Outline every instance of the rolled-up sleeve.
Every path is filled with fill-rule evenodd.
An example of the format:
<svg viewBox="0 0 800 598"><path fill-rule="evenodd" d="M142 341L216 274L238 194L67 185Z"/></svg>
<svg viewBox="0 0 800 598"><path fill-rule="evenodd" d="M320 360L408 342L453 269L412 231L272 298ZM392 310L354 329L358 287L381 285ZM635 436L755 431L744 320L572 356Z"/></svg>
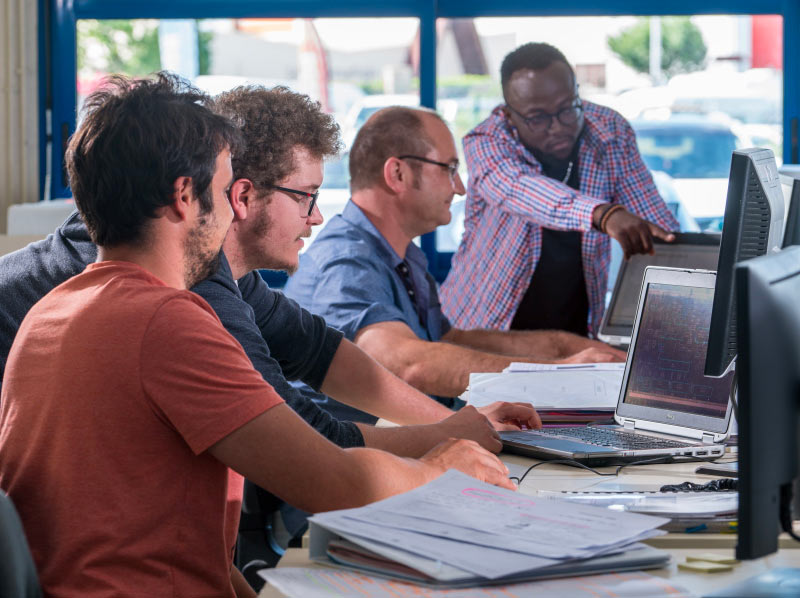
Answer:
<svg viewBox="0 0 800 598"><path fill-rule="evenodd" d="M373 263L356 255L327 261L317 272L317 288L324 291L326 297L316 296L312 300L311 309L318 312L328 321L344 333L345 337L352 341L361 329L372 324L388 321L406 321L406 314L397 306L398 300L394 293L394 287L381 282L392 275L386 265Z"/></svg>

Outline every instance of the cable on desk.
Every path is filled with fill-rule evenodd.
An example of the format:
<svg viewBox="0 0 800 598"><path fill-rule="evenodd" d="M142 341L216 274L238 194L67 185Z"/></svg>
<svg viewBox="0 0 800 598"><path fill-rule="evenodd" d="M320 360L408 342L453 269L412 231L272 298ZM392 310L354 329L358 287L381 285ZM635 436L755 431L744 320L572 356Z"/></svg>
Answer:
<svg viewBox="0 0 800 598"><path fill-rule="evenodd" d="M618 466L614 472L601 472L593 468L574 460L568 459L563 459L542 461L531 466L519 477L511 476L508 478L520 485L527 475L534 469L541 466L549 464L565 464L582 468L600 476L607 477L613 477L618 476L623 469L630 466L638 465L662 463L664 464L678 462L715 462L717 458L709 459L698 459L684 460L678 459L672 456L661 456L653 458L624 463Z"/></svg>

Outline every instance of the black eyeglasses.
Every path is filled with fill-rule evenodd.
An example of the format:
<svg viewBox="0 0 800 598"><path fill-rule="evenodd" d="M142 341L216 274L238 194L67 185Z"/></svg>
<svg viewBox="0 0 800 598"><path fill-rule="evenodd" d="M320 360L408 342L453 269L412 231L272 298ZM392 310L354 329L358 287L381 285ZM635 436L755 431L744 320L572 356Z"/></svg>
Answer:
<svg viewBox="0 0 800 598"><path fill-rule="evenodd" d="M583 113L583 106L580 98L576 98L570 106L562 109L554 113L541 112L529 117L525 116L511 106L510 104L506 103L507 108L521 119L530 128L536 130L542 130L549 129L554 118L558 120L563 125L567 126L576 123Z"/></svg>
<svg viewBox="0 0 800 598"><path fill-rule="evenodd" d="M412 155L403 155L398 157L398 159L410 159L419 161L439 166L447 169L451 184L454 188L456 185L456 178L458 175L459 162L457 159L450 163L439 162L428 158Z"/></svg>
<svg viewBox="0 0 800 598"><path fill-rule="evenodd" d="M270 188L285 192L290 194L299 195L300 199L294 199L297 201L300 208L300 217L307 218L311 217L319 195L319 191L312 193L274 185L269 185Z"/></svg>

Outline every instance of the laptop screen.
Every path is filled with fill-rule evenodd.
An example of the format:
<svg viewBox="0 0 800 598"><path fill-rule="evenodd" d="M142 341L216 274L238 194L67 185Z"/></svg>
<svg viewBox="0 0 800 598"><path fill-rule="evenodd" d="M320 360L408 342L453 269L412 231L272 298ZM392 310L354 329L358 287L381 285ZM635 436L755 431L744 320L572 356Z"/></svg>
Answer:
<svg viewBox="0 0 800 598"><path fill-rule="evenodd" d="M719 251L719 235L698 235L682 234L674 244L658 244L655 255L633 255L621 266L613 296L603 323L601 333L629 337L634 323L639 295L646 266L654 265L668 267L716 270Z"/></svg>
<svg viewBox="0 0 800 598"><path fill-rule="evenodd" d="M710 288L654 283L648 283L631 362L627 387L623 399L624 404L689 413L723 420L726 416L732 373L720 379L707 378L703 374L714 293L714 289Z"/></svg>

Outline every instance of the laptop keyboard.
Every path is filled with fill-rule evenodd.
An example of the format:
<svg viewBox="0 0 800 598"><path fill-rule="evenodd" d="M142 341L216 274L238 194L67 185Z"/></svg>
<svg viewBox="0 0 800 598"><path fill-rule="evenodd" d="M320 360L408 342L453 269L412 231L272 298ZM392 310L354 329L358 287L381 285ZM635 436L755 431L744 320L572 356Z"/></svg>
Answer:
<svg viewBox="0 0 800 598"><path fill-rule="evenodd" d="M693 446L697 443L688 443L647 436L640 434L598 427L583 427L547 428L536 430L538 434L576 439L598 446L602 446L628 450L659 449L679 448Z"/></svg>

